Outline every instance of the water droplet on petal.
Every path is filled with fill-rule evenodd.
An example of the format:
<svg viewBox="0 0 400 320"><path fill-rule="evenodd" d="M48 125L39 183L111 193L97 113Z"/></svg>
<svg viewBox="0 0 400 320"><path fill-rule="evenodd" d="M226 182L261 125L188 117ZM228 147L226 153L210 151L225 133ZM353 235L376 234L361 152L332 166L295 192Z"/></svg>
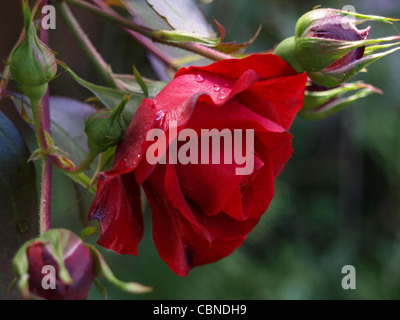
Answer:
<svg viewBox="0 0 400 320"><path fill-rule="evenodd" d="M204 81L204 78L199 74L198 73L195 77L195 81L199 82L200 83Z"/></svg>
<svg viewBox="0 0 400 320"><path fill-rule="evenodd" d="M163 111L158 111L155 116L155 120L160 121L164 116L165 115Z"/></svg>
<svg viewBox="0 0 400 320"><path fill-rule="evenodd" d="M226 97L225 93L224 92L220 92L218 96L219 101L220 100L224 100Z"/></svg>
<svg viewBox="0 0 400 320"><path fill-rule="evenodd" d="M225 82L223 85L223 86L228 88L230 86L229 83Z"/></svg>
<svg viewBox="0 0 400 320"><path fill-rule="evenodd" d="M219 92L220 91L220 87L218 85L214 85L214 90L215 92Z"/></svg>
<svg viewBox="0 0 400 320"><path fill-rule="evenodd" d="M135 165L139 163L137 162L140 162L141 158L141 154L138 154L133 160L132 164L135 166Z"/></svg>

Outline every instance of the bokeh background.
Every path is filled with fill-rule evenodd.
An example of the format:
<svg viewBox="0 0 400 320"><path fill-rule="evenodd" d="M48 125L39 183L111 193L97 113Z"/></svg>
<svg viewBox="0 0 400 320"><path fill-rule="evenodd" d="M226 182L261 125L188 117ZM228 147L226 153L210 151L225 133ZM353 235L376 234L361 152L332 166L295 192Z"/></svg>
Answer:
<svg viewBox="0 0 400 320"><path fill-rule="evenodd" d="M383 90L384 95L373 95L354 103L338 114L328 119L315 122L296 119L291 130L294 137L294 155L276 182L276 193L269 209L241 247L228 257L209 265L197 267L185 278L175 275L159 257L152 240L150 210L145 213L145 233L137 257L118 255L100 248L117 277L126 281L135 281L153 287L153 293L142 295L125 294L104 282L111 299L400 299L400 162L400 52L386 57L370 66L367 73L362 73L356 77ZM259 0L215 0L211 3L201 5L210 22L214 16L227 30L226 41L247 41L262 23L263 27L258 39L248 48L247 52L267 51L285 38L293 35L296 21L305 12L320 4L326 7L341 8L346 5L353 5L358 12L400 18L400 3L396 0L333 1ZM74 8L76 15L98 49L116 72L131 73L133 63L148 78L157 79L158 72L152 69L144 50L114 26L93 15ZM79 217L85 217L93 196L87 195L77 204L83 191L56 169L54 173L53 204L54 227L67 227L79 233L82 229ZM65 61L85 79L97 83L102 82L76 44L59 16L56 30L50 33L51 47L59 53L58 58ZM17 0L2 0L0 6L0 58L5 59L19 33L22 20ZM83 100L90 95L88 91L80 87L70 78L62 76L50 84L52 94ZM400 34L400 22L390 25L371 22L370 38ZM342 277L341 270L344 265L353 265L356 270L356 290L344 290L341 285ZM10 104L2 101L0 106L20 128L24 130ZM89 295L89 299L102 299L94 286ZM95 244L96 236L90 240Z"/></svg>

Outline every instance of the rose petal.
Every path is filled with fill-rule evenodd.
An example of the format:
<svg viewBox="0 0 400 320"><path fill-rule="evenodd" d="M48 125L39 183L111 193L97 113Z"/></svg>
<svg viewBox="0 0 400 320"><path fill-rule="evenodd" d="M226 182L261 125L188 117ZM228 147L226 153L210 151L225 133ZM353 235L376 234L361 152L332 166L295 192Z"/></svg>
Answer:
<svg viewBox="0 0 400 320"><path fill-rule="evenodd" d="M276 55L272 54L253 54L241 59L227 59L216 62L207 66L201 67L194 66L187 68L183 68L178 71L175 77L176 78L189 72L194 73L197 71L203 71L217 74L221 74L227 77L236 78L240 78L243 73L250 69L254 70L259 74L260 79L265 80L273 78L290 76L298 73L289 66L285 61Z"/></svg>
<svg viewBox="0 0 400 320"><path fill-rule="evenodd" d="M157 249L161 257L175 273L181 276L186 276L193 267L204 264L216 261L228 255L243 242L244 237L233 240L217 239L213 239L211 243L197 232L193 230L193 226L168 200L163 185L158 183L165 178L165 166L158 166L151 176L143 185L145 191L152 209L153 223L153 238Z"/></svg>
<svg viewBox="0 0 400 320"><path fill-rule="evenodd" d="M89 220L98 219L101 227L102 233L97 243L106 248L121 254L130 254L137 255L137 247L143 235L143 220L141 208L140 186L135 182L134 172L126 174L120 175L107 180L107 174L100 174L97 194L95 199L91 206L89 216Z"/></svg>
<svg viewBox="0 0 400 320"><path fill-rule="evenodd" d="M238 100L256 113L264 117L273 121L282 126L287 130L289 129L297 113L302 107L305 89L304 90L307 79L306 73L287 77L282 77L260 82L251 88L239 94Z"/></svg>

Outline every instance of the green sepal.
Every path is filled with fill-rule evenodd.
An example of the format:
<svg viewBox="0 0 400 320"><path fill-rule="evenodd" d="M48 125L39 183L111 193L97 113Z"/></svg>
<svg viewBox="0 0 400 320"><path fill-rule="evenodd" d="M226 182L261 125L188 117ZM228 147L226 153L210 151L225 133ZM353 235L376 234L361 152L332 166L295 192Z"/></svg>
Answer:
<svg viewBox="0 0 400 320"><path fill-rule="evenodd" d="M94 246L86 243L85 245L88 247L91 253L94 260L95 266L96 277L103 277L110 283L120 289L128 292L137 294L148 293L152 291L152 288L143 285L138 283L132 282L124 282L116 278L115 276L102 255Z"/></svg>
<svg viewBox="0 0 400 320"><path fill-rule="evenodd" d="M133 66L133 71L135 78L141 89L143 93L145 98L148 98L149 96L149 94L147 86L139 72L135 66Z"/></svg>
<svg viewBox="0 0 400 320"><path fill-rule="evenodd" d="M353 102L357 100L375 93L382 94L382 91L373 86L360 82L355 82L353 83L346 83L339 87L325 90L326 91L308 91L306 87L303 107L299 113L300 117L307 120L320 120L326 118L335 114ZM344 97L345 94L352 91L357 91L348 97Z"/></svg>
<svg viewBox="0 0 400 320"><path fill-rule="evenodd" d="M328 87L332 87L337 86L344 82L348 80L362 70L372 63L383 57L392 53L396 51L400 50L400 47L397 47L390 50L380 53L372 54L365 56L362 59L356 60L352 63L345 66L341 68L336 69L327 71L327 70L319 72L307 72L308 76L315 82Z"/></svg>

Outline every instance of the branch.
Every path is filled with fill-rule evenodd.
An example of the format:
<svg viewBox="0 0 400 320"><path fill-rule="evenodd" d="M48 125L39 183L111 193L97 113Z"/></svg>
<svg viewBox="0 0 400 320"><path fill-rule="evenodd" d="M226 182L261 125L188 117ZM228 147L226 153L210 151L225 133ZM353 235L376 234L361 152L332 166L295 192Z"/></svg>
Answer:
<svg viewBox="0 0 400 320"><path fill-rule="evenodd" d="M110 66L103 59L86 34L76 19L68 6L65 2L60 3L55 3L58 12L61 16L67 25L73 35L87 56L101 76L107 83L110 86L114 88L118 88L113 76Z"/></svg>

